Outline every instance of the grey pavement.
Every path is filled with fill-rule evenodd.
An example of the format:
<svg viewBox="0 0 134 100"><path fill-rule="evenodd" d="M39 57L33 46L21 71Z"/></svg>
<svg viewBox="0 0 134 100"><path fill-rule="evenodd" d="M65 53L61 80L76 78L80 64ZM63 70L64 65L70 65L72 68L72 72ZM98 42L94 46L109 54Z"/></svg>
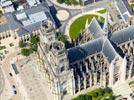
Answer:
<svg viewBox="0 0 134 100"><path fill-rule="evenodd" d="M115 5L114 0L105 0L90 4L82 8L81 10L77 9L70 9L72 10L65 8L60 7L62 6L55 5L50 1L52 0L47 0L47 1L49 5L49 6L54 5L57 11L62 9L63 11L63 9L69 12L70 16L69 17L66 21L62 22L61 21L61 26L59 30L64 33L65 31L66 26L70 19L71 19L75 16L77 16L77 15L82 13L83 12L87 12L92 11L96 9L102 8L106 8L108 10L112 17L115 22L119 22L120 19L119 19L117 15L119 15L119 13L115 7Z"/></svg>
<svg viewBox="0 0 134 100"><path fill-rule="evenodd" d="M5 87L5 82L3 74L1 67L0 68L0 96L3 91L4 85ZM1 66L1 65L0 64L0 66Z"/></svg>

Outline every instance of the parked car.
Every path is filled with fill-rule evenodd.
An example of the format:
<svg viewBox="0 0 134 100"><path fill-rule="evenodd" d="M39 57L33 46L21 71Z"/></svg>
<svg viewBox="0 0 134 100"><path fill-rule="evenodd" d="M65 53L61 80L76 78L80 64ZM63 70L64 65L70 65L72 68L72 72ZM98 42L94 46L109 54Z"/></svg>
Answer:
<svg viewBox="0 0 134 100"><path fill-rule="evenodd" d="M17 91L15 89L14 94L17 94Z"/></svg>

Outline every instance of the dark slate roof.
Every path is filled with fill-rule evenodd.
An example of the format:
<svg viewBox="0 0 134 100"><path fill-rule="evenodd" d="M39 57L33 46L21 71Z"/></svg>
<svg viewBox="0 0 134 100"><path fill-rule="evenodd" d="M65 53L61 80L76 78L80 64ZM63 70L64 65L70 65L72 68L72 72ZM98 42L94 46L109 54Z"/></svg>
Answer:
<svg viewBox="0 0 134 100"><path fill-rule="evenodd" d="M112 62L112 61L117 55L117 53L108 39L107 38L104 42L102 49L102 53L106 56L104 57L107 57L108 61L111 62Z"/></svg>
<svg viewBox="0 0 134 100"><path fill-rule="evenodd" d="M88 54L84 52L86 51L82 50L82 48L78 47L74 47L68 50L68 54L69 62L72 63L81 59L84 59L87 55Z"/></svg>
<svg viewBox="0 0 134 100"><path fill-rule="evenodd" d="M118 45L123 43L134 39L134 26L131 26L129 27L113 33L110 38L110 40L103 36L94 40L88 42L82 45L68 49L68 54L69 62L72 63L79 60L84 59L88 56L89 56L98 52L102 52L107 59L108 59L109 63L118 55L120 55L122 57L124 56L121 50L121 49L118 48Z"/></svg>
<svg viewBox="0 0 134 100"><path fill-rule="evenodd" d="M98 52L102 50L101 46L102 44L102 40L103 42L102 38L98 38L98 39L93 40L86 43L80 46L76 47L75 47L68 49L68 54L69 62L72 63L79 60L83 59L88 56L93 54L96 53L97 49L98 51Z"/></svg>
<svg viewBox="0 0 134 100"><path fill-rule="evenodd" d="M83 49L87 54L87 56L94 54L97 52L100 52L102 49L103 41L103 37L101 38L99 38L88 42L82 45L81 44L81 48L83 48Z"/></svg>
<svg viewBox="0 0 134 100"><path fill-rule="evenodd" d="M110 39L112 41L116 44L118 45L128 41L134 39L134 26L131 26L125 29L123 29L119 31L113 33Z"/></svg>
<svg viewBox="0 0 134 100"><path fill-rule="evenodd" d="M20 13L20 11L17 11L13 13L7 13L4 15L7 19L7 23L5 24L0 25L0 32L4 32L10 30L11 29L12 30L16 30L17 29L18 30L17 33L20 37L21 36L28 33L29 32L29 33L38 29L39 29L41 22L39 23L32 24L28 26L24 27L21 22L16 19L15 15L16 13ZM50 14L49 9L47 3L42 3L44 4L41 4L37 6L33 7L29 9L25 9L25 11L27 14L31 14L42 11L43 10L48 18L49 19L53 21L54 23L54 21L51 15ZM26 31L27 33L25 33Z"/></svg>
<svg viewBox="0 0 134 100"><path fill-rule="evenodd" d="M101 36L105 34L105 33L102 29L100 25L96 19L95 17L94 17L91 22L88 28L93 36L96 37L96 38Z"/></svg>
<svg viewBox="0 0 134 100"><path fill-rule="evenodd" d="M26 27L21 27L17 32L17 33L20 37L26 34L32 34L32 32L38 30L40 27L40 23L35 23L37 24L33 24Z"/></svg>
<svg viewBox="0 0 134 100"><path fill-rule="evenodd" d="M123 16L126 21L130 18L129 17L128 14L124 14Z"/></svg>
<svg viewBox="0 0 134 100"><path fill-rule="evenodd" d="M17 28L22 27L21 23L18 22L15 18L14 14L10 13L5 14L6 18L7 16L8 21L7 25L8 24L10 28L10 29L14 30L15 29L19 29Z"/></svg>
<svg viewBox="0 0 134 100"><path fill-rule="evenodd" d="M117 0L117 5L120 12L124 19L127 21L129 18L128 14L126 14L126 12L130 13L123 1L124 0Z"/></svg>
<svg viewBox="0 0 134 100"><path fill-rule="evenodd" d="M123 14L128 11L123 1L121 0L117 0L117 5L121 13Z"/></svg>
<svg viewBox="0 0 134 100"><path fill-rule="evenodd" d="M7 24L2 24L4 25L0 25L0 32L8 31L9 29L9 25Z"/></svg>
<svg viewBox="0 0 134 100"><path fill-rule="evenodd" d="M24 35L24 34L28 34L29 32L29 31L23 28L20 28L17 32L20 37Z"/></svg>

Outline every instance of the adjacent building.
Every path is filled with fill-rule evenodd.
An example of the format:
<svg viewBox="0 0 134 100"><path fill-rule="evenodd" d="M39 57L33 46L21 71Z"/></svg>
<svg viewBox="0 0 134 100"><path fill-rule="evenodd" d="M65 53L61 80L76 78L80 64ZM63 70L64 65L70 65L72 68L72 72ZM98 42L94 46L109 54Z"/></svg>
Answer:
<svg viewBox="0 0 134 100"><path fill-rule="evenodd" d="M28 0L27 4L31 5L29 8L25 9L17 10L13 12L8 12L4 13L2 17L0 17L0 20L4 20L4 23L0 23L0 39L2 39L6 38L10 36L12 36L16 38L20 38L21 39L26 40L33 34L37 35L38 33L39 35L40 28L42 21L46 21L47 22L49 20L53 22L54 23L52 16L51 16L49 8L46 2L44 1L43 3L39 3L39 0ZM35 6L33 6L34 3ZM22 2L21 3L24 5Z"/></svg>

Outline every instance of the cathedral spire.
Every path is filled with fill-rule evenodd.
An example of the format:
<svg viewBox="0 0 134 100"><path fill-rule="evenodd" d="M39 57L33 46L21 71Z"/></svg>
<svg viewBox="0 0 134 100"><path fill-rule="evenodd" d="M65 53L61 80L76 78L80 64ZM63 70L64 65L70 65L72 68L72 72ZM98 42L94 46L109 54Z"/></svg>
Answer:
<svg viewBox="0 0 134 100"><path fill-rule="evenodd" d="M109 24L109 20L108 15L109 15L108 11L107 11L105 19L105 22L103 26L104 33L105 31L107 36L109 35L110 28Z"/></svg>

